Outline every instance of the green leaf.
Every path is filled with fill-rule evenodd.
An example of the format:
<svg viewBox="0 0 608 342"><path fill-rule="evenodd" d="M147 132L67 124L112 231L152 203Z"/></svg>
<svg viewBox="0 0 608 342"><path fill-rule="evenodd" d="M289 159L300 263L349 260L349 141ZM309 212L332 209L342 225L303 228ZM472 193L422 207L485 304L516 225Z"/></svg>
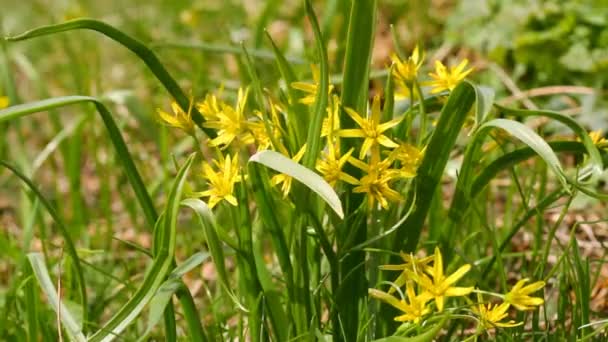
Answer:
<svg viewBox="0 0 608 342"><path fill-rule="evenodd" d="M156 293L150 302L148 322L146 330L138 340L139 341L145 341L154 328L160 321L163 317L164 312L172 297L179 289L183 285L179 279L180 278L170 278L161 285L156 292Z"/></svg>
<svg viewBox="0 0 608 342"><path fill-rule="evenodd" d="M42 254L38 253L29 253L27 256L32 267L33 272L48 300L48 304L52 307L55 312L61 319L62 325L72 341L83 342L88 341L81 330L81 327L78 321L61 301L58 296L58 293L51 279L44 261Z"/></svg>
<svg viewBox="0 0 608 342"><path fill-rule="evenodd" d="M584 127L571 117L558 112L539 110L523 110L508 108L497 105L495 106L505 113L521 117L536 116L541 116L560 122L568 127L577 135L584 145L590 158L591 166L592 164L593 175L592 179L596 179L603 171L603 162L599 150L595 145Z"/></svg>
<svg viewBox="0 0 608 342"><path fill-rule="evenodd" d="M67 96L63 97L58 97L22 104L6 108L0 111L0 123L12 120L32 114L66 106L83 103L93 103L102 119L106 127L107 131L116 151L117 157L122 166L141 207L142 207L146 220L150 228L154 227L157 218L157 214L150 197L119 130L109 110L97 99L93 97L83 96Z"/></svg>
<svg viewBox="0 0 608 342"><path fill-rule="evenodd" d="M96 31L119 43L137 55L146 65L185 112L188 112L190 105L190 100L185 94L170 74L169 74L153 51L141 42L126 34L112 26L101 21L86 18L84 19L77 19L58 24L39 27L19 35L5 38L8 41L20 41L57 33L82 29L86 29ZM211 139L217 136L213 130L202 126L206 120L194 105L191 109L192 119Z"/></svg>
<svg viewBox="0 0 608 342"><path fill-rule="evenodd" d="M568 185L565 174L558 158L554 152L544 139L537 134L532 129L521 123L516 121L505 119L493 119L480 126L476 135L476 139L481 139L492 128L499 128L505 131L511 135L517 138L534 150L548 165L550 169L554 172L562 185L567 191Z"/></svg>
<svg viewBox="0 0 608 342"><path fill-rule="evenodd" d="M296 140L296 146L301 146L306 135L308 123L309 115L307 107L303 104L298 102L298 98L297 90L290 85L298 80L297 79L293 70L285 57L276 45L269 33L267 31L267 36L271 43L276 57L276 62L282 77L286 84L286 90L289 97L288 109L287 113L288 117L288 124L291 130L295 132Z"/></svg>
<svg viewBox="0 0 608 342"><path fill-rule="evenodd" d="M306 0L305 3L306 12L312 26L315 37L316 49L320 65L320 79L318 84L312 120L308 126L306 152L303 161L303 165L310 169L314 168L321 149L321 136L322 122L326 113L328 102L329 80L328 57L325 43L322 36L317 18L315 14L310 0Z"/></svg>
<svg viewBox="0 0 608 342"><path fill-rule="evenodd" d="M492 108L495 96L495 91L491 88L483 86L478 86L471 83L475 90L476 101L475 110L475 125L476 127L484 122L487 116Z"/></svg>
<svg viewBox="0 0 608 342"><path fill-rule="evenodd" d="M229 291L231 287L230 286L228 274L226 270L224 254L222 246L217 232L222 228L218 226L215 216L205 202L199 199L191 198L183 200L181 204L192 209L197 214L200 224L203 228L205 238L221 283Z"/></svg>
<svg viewBox="0 0 608 342"><path fill-rule="evenodd" d="M453 90L441 112L439 120L428 145L415 179L415 193L409 196L414 203L414 210L396 232L394 250L414 251L418 243L422 229L436 189L440 181L457 138L461 130L475 99L475 89L469 82L462 82Z"/></svg>
<svg viewBox="0 0 608 342"><path fill-rule="evenodd" d="M430 342L434 340L448 320L449 316L446 316L437 324L432 327L432 328L417 336L411 337L392 336L375 340L373 342Z"/></svg>
<svg viewBox="0 0 608 342"><path fill-rule="evenodd" d="M250 158L249 161L258 163L266 166L278 172L288 175L301 182L318 195L329 205L340 218L344 217L341 201L331 186L320 176L314 172L275 151L265 150L257 153Z"/></svg>
<svg viewBox="0 0 608 342"><path fill-rule="evenodd" d="M175 246L177 216L180 204L182 194L188 172L194 160L194 155L191 155L180 169L176 177L170 193L165 211L158 226L158 230L155 235L156 251L154 260L141 285L127 303L121 307L117 313L99 330L90 338L90 342L105 341L110 341L121 334L122 331L136 319L144 308L152 299L168 274L173 261Z"/></svg>
<svg viewBox="0 0 608 342"><path fill-rule="evenodd" d="M88 304L87 295L82 266L73 241L65 224L49 201L45 198L35 184L14 166L3 160L0 160L0 165L8 169L22 181L27 185L27 186L40 201L56 224L61 235L64 240L67 252L73 263L78 283L80 295L82 302L83 320L86 321Z"/></svg>
<svg viewBox="0 0 608 342"><path fill-rule="evenodd" d="M203 252L197 252L181 264L172 270L168 278L181 278L185 274L189 272L196 267L202 264L209 257L209 253Z"/></svg>

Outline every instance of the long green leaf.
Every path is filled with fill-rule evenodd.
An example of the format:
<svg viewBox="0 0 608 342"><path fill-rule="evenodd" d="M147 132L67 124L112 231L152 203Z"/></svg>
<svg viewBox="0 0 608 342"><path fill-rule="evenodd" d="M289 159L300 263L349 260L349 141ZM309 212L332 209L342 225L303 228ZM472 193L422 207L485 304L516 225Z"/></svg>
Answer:
<svg viewBox="0 0 608 342"><path fill-rule="evenodd" d="M71 105L85 103L93 103L95 106L104 123L117 154L117 157L123 168L141 207L149 227L152 228L157 220L157 214L150 197L142 180L119 130L111 114L101 101L93 97L83 96L66 96L47 99L9 107L0 111L0 123L12 120L35 113Z"/></svg>
<svg viewBox="0 0 608 342"><path fill-rule="evenodd" d="M439 323L435 325L430 329L422 333L417 336L412 337L392 336L375 340L373 342L430 342L434 340L437 335L438 335L448 319L448 316L445 316Z"/></svg>
<svg viewBox="0 0 608 342"><path fill-rule="evenodd" d="M537 116L545 117L560 122L569 127L579 138L585 147L590 158L590 161L593 168L594 178L600 175L603 170L603 162L599 150L592 140L588 133L583 126L571 117L562 113L550 111L532 110L521 110L504 107L497 105L495 106L504 113L520 117Z"/></svg>
<svg viewBox="0 0 608 342"><path fill-rule="evenodd" d="M118 312L97 332L90 339L91 342L102 341L111 341L136 319L144 308L150 301L167 276L172 265L173 261L175 246L177 216L186 177L195 157L191 155L180 169L176 177L168 199L167 205L161 223L158 227L160 230L157 235L158 237L155 256L154 260L150 269L146 275L142 284L126 304L120 308Z"/></svg>
<svg viewBox="0 0 608 342"><path fill-rule="evenodd" d="M72 341L83 342L87 341L76 318L75 319L65 305L61 302L56 289L51 279L44 261L42 254L38 253L28 253L28 258L32 267L33 272L41 288L47 297L49 304L60 318L62 325Z"/></svg>
<svg viewBox="0 0 608 342"><path fill-rule="evenodd" d="M558 158L545 140L528 127L521 123L516 121L504 119L493 119L480 126L478 131L476 134L476 139L483 139L483 136L489 132L493 128L499 128L507 132L511 135L517 138L534 150L548 165L550 169L554 171L558 179L564 188L568 190L568 185L564 171Z"/></svg>
<svg viewBox="0 0 608 342"><path fill-rule="evenodd" d="M126 34L112 26L104 22L92 19L85 18L72 20L63 23L36 28L19 35L10 37L4 37L8 41L21 41L52 34L74 30L86 29L96 31L119 43L134 53L142 60L184 111L188 111L190 107L190 101L174 79L167 71L153 51L141 42ZM203 126L205 119L194 105L191 109L192 119L209 137L214 138L216 135L214 131Z"/></svg>
<svg viewBox="0 0 608 342"><path fill-rule="evenodd" d="M220 229L214 216L207 204L199 199L191 198L183 200L181 204L192 209L197 214L200 223L203 228L204 235L216 269L218 273L220 281L225 288L229 291L230 287L228 274L226 270L224 253L217 231Z"/></svg>
<svg viewBox="0 0 608 342"><path fill-rule="evenodd" d="M440 181L451 152L475 99L475 89L469 82L462 82L453 90L441 112L439 120L433 133L418 171L415 181L414 211L396 232L394 250L403 250L410 253L415 250L429 209L436 189Z"/></svg>
<svg viewBox="0 0 608 342"><path fill-rule="evenodd" d="M61 219L55 209L47 199L42 194L34 183L14 166L7 162L0 159L0 165L8 169L25 183L28 187L40 201L47 211L57 226L65 242L67 252L73 263L77 278L82 302L83 318L86 322L87 316L88 303L85 280L81 264L73 241L66 226Z"/></svg>
<svg viewBox="0 0 608 342"><path fill-rule="evenodd" d="M329 205L340 218L344 217L341 201L331 186L320 176L314 172L279 153L274 151L267 150L256 153L248 161L258 163L266 166L274 170L288 175L301 182L318 195Z"/></svg>
<svg viewBox="0 0 608 342"><path fill-rule="evenodd" d="M321 149L321 136L322 122L325 115L328 102L329 80L328 57L326 47L319 25L317 18L315 14L310 0L305 0L305 6L307 15L311 23L315 37L316 49L320 67L320 77L316 95L313 116L307 131L307 142L306 153L303 160L303 165L310 169L314 168Z"/></svg>
<svg viewBox="0 0 608 342"><path fill-rule="evenodd" d="M297 90L290 85L298 80L287 59L276 45L271 36L267 31L267 36L270 41L274 51L278 68L285 83L286 90L289 97L288 110L287 112L289 129L295 133L296 141L296 146L301 146L306 135L309 114L308 109L304 104L298 102L298 97Z"/></svg>

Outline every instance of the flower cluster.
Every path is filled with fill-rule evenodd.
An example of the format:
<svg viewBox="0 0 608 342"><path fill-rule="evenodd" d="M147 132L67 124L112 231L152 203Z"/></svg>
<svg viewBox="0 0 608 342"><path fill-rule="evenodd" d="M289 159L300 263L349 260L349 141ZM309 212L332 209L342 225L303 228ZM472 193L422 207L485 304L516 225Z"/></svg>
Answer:
<svg viewBox="0 0 608 342"><path fill-rule="evenodd" d="M393 76L398 86L398 94L410 98L417 82L420 86L431 86L430 92L434 94L452 90L474 70L471 68L465 69L468 63L467 59L462 60L457 66L453 66L448 69L441 61L435 61L435 67L434 72L428 73L432 80L423 82L419 82L419 70L422 66L424 61L424 54L420 52L417 45L412 53L407 59L403 60L397 55L392 55L391 58L393 65Z"/></svg>
<svg viewBox="0 0 608 342"><path fill-rule="evenodd" d="M301 94L300 98L290 98L283 102L266 93L265 99L255 99L268 102L256 104L266 108L252 109L249 88L239 88L234 105L224 101L221 94L208 93L203 100L196 102L192 100L187 112L175 103L171 104L172 114L158 109L158 118L166 125L179 129L192 137L199 144L191 112L195 108L204 118L203 128L213 130L217 135L207 140L205 148L216 151L217 159L204 162L202 177L207 183L206 190L192 193L198 196L208 198L209 205L213 207L223 201L236 206L239 200L233 195L235 183L241 181L245 171L242 167L252 151L270 149L281 153L299 163L307 152L307 145L293 138L294 129L289 121L289 109L296 103L312 106L319 90L319 69L312 66L313 83L295 82L288 86ZM402 201L402 196L394 187L402 180L415 177L424 153L420 138L417 145L410 144L407 136L398 136L399 125L404 124L404 117L386 113L379 95L374 96L366 112L360 112L342 105L339 96L333 94L334 88L332 84L328 88L329 101L322 127L321 136L324 146L314 168L332 187L351 186L353 192L366 195L369 208L381 207L385 209L392 203ZM411 56L404 61L393 55L393 70L397 83L411 88L418 79L418 74L425 56L416 48ZM464 70L466 60L457 67L448 70L438 61L436 72L430 75L436 80L428 84L434 88L430 92L450 90L472 70ZM278 188L284 199L289 196L292 186L292 178L284 173L272 176L271 183ZM340 119L350 121L349 127L343 126Z"/></svg>
<svg viewBox="0 0 608 342"><path fill-rule="evenodd" d="M506 328L521 325L523 322L503 321L508 315L508 310L512 307L518 310L533 310L544 303L543 298L532 297L531 294L543 288L546 283L539 281L526 285L530 279L522 279L506 294L492 294L502 301L498 303L485 302L481 293L490 293L477 290L473 286L465 287L455 286L466 274L471 268L470 264L465 264L449 275L444 274L443 258L439 249L435 248L434 255L421 258L401 252L402 264L380 266L380 270L401 271L400 275L395 280L391 288L386 292L376 289L369 289L369 295L386 303L398 309L401 313L395 317L395 321L419 323L425 320L435 309L437 313L443 312L446 306L446 300L450 297L464 297L467 302L471 303L471 311L474 315L478 323L478 332L498 327ZM477 293L477 301L471 301L467 296L473 292ZM395 297L395 292L399 292L400 298ZM405 288L405 296L400 289ZM454 306L451 311L458 310Z"/></svg>

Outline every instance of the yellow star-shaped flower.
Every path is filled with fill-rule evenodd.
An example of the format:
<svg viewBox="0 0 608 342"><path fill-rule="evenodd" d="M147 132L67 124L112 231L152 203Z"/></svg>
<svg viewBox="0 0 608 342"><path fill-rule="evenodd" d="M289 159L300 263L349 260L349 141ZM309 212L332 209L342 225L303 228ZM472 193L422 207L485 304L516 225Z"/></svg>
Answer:
<svg viewBox="0 0 608 342"><path fill-rule="evenodd" d="M235 184L241 180L238 156L231 157L229 154L226 158L221 157L221 161L214 160L214 164L218 169L217 173L209 163L203 163L203 176L207 181L209 187L208 190L194 193L197 197L209 197L208 204L210 208L215 207L220 201L224 200L234 206L237 206L237 200L233 193Z"/></svg>
<svg viewBox="0 0 608 342"><path fill-rule="evenodd" d="M367 153L374 145L378 144L386 147L393 148L400 146L382 133L395 126L400 122L402 117L394 119L382 124L380 122L382 112L380 106L380 98L377 94L372 101L371 115L367 118L363 118L353 110L349 108L345 108L346 113L355 121L360 128L358 129L344 129L337 132L337 136L349 138L364 138L364 141L360 148L359 159L363 159Z"/></svg>
<svg viewBox="0 0 608 342"><path fill-rule="evenodd" d="M368 292L371 297L378 299L387 303L401 311L403 314L395 317L395 321L405 322L408 321L412 321L417 325L426 314L430 313L430 309L426 304L428 297L420 295L416 295L414 288L415 285L411 282L407 282L406 289L407 301L404 299L398 299L389 294L379 290L373 289L369 289Z"/></svg>
<svg viewBox="0 0 608 342"><path fill-rule="evenodd" d="M485 304L481 303L473 308L473 312L479 317L481 328L485 330L491 329L497 327L507 328L521 325L523 322L516 322L512 320L505 322L501 322L504 318L508 316L507 310L509 309L509 304L504 302L500 304Z"/></svg>
<svg viewBox="0 0 608 342"><path fill-rule="evenodd" d="M433 268L428 270L433 272L426 272L418 270L414 271L406 270L408 277L413 280L424 289L426 295L430 298L434 298L438 311L442 312L444 307L445 297L462 296L467 295L473 291L473 287L458 287L452 286L459 280L470 270L471 266L468 264L462 266L454 273L446 277L443 270L443 262L440 250L436 246L433 261Z"/></svg>
<svg viewBox="0 0 608 342"><path fill-rule="evenodd" d="M416 46L411 55L405 61L401 60L396 54L391 55L391 59L393 63L393 75L398 82L403 84L406 88L411 87L413 83L417 78L419 70L423 63L424 55L420 53L418 46Z"/></svg>
<svg viewBox="0 0 608 342"><path fill-rule="evenodd" d="M218 146L222 148L226 148L235 140L246 145L254 142L254 138L247 129L247 121L244 113L248 95L248 88L244 90L239 88L236 109L228 105L224 105L221 111L217 113L215 118L206 122L203 126L217 130L217 137L210 141L210 146Z"/></svg>
<svg viewBox="0 0 608 342"><path fill-rule="evenodd" d="M541 289L545 286L545 281L538 281L530 284L526 286L523 286L530 280L526 277L525 279L519 280L511 290L504 297L504 301L509 304L514 306L516 309L524 311L525 310L533 310L537 306L542 305L544 302L543 298L535 297L531 297L530 294L537 291Z"/></svg>
<svg viewBox="0 0 608 342"><path fill-rule="evenodd" d="M464 70L468 63L468 59L465 59L455 67L452 67L448 70L446 66L442 62L438 61L435 62L435 72L428 75L434 79L426 84L432 86L431 93L434 94L447 90L451 91L463 80L474 70L471 68Z"/></svg>
<svg viewBox="0 0 608 342"><path fill-rule="evenodd" d="M183 111L179 105L175 102L172 102L171 107L172 107L173 115L170 114L158 108L157 111L158 115L162 122L169 126L177 128L182 130L188 134L193 136L195 129L195 125L192 119L191 114L191 106L187 113Z"/></svg>

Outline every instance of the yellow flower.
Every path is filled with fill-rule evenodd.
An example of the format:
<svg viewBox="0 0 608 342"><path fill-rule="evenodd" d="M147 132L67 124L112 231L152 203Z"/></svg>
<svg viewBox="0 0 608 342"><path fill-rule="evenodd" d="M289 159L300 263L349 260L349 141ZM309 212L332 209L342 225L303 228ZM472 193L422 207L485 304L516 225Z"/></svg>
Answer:
<svg viewBox="0 0 608 342"><path fill-rule="evenodd" d="M388 159L378 162L373 162L369 165L357 159L351 157L348 161L356 167L368 173L357 181L357 185L352 191L356 193L367 193L369 208L373 208L375 201L379 202L383 209L388 209L388 202L397 202L402 199L401 195L390 187L390 183L395 179L400 177L400 171L389 168L392 160Z"/></svg>
<svg viewBox="0 0 608 342"><path fill-rule="evenodd" d="M467 295L473 291L473 287L454 287L453 285L469 271L471 267L469 264L462 266L454 273L446 277L443 272L443 262L440 250L436 247L433 261L434 263L432 270L428 275L423 272L418 270L414 271L406 270L407 275L425 290L425 292L430 298L434 298L438 311L443 312L445 297L462 296Z"/></svg>
<svg viewBox="0 0 608 342"><path fill-rule="evenodd" d="M213 94L207 93L204 100L197 103L197 108L201 113L206 121L218 120L219 113L224 109L225 103L220 100Z"/></svg>
<svg viewBox="0 0 608 342"><path fill-rule="evenodd" d="M255 116L260 120L256 122L248 122L248 126L255 141L257 150L264 150L269 148L272 144L272 140L269 134L268 129L271 131L272 137L276 142L285 133L281 125L278 112L281 108L270 101L271 115L271 122L266 125L263 120L264 120L262 113L259 111L254 111Z"/></svg>
<svg viewBox="0 0 608 342"><path fill-rule="evenodd" d="M235 183L239 182L241 179L239 165L238 156L231 157L229 154L225 159L222 156L220 161L214 160L215 165L219 171L214 171L210 164L206 163L203 164L203 177L207 179L209 187L209 189L205 191L195 193L196 196L203 197L209 197L209 207L212 208L222 200L224 200L234 206L237 206L237 200L233 193Z"/></svg>
<svg viewBox="0 0 608 342"><path fill-rule="evenodd" d="M421 295L416 295L412 282L408 282L406 288L407 302L403 299L399 300L391 295L382 291L374 289L369 289L368 292L371 297L381 300L400 310L404 314L395 317L395 321L399 321L403 322L408 321L412 321L417 325L426 314L430 313L430 309L426 304L428 297Z"/></svg>
<svg viewBox="0 0 608 342"><path fill-rule="evenodd" d="M8 107L10 103L9 98L5 96L0 96L0 109L2 109Z"/></svg>
<svg viewBox="0 0 608 342"><path fill-rule="evenodd" d="M217 115L215 119L207 121L204 125L205 127L212 128L217 130L218 136L210 141L210 146L219 146L223 148L227 147L235 140L244 144L250 144L254 142L253 136L247 131L247 124L244 112L248 96L248 88L244 90L240 88L238 94L236 109L228 105L223 106L222 111L217 113Z"/></svg>
<svg viewBox="0 0 608 342"><path fill-rule="evenodd" d="M327 109L327 117L323 119L321 133L321 137L329 136L333 136L333 133L340 129L340 121L339 117L340 109L340 101L338 95L333 95L331 101L330 105Z"/></svg>
<svg viewBox="0 0 608 342"><path fill-rule="evenodd" d="M159 117L164 123L168 125L182 130L188 134L192 135L194 134L195 126L191 116L192 103L187 113L183 111L179 105L175 102L172 102L171 107L172 107L173 115L167 113L160 109L156 109Z"/></svg>
<svg viewBox="0 0 608 342"><path fill-rule="evenodd" d="M358 184L358 180L342 171L343 167L350 157L354 149L352 148L345 154L342 156L339 155L339 141L334 143L329 143L327 150L322 152L322 158L317 161L316 169L322 174L324 179L334 188L338 180L341 180L353 185Z"/></svg>
<svg viewBox="0 0 608 342"><path fill-rule="evenodd" d="M412 87L413 83L417 78L418 72L424 60L424 56L420 54L418 46L416 46L412 53L412 55L407 58L407 60L403 61L395 54L391 55L391 59L394 65L393 74L397 81L404 84L406 88Z"/></svg>
<svg viewBox="0 0 608 342"><path fill-rule="evenodd" d="M402 271L398 278L393 282L397 287L401 287L405 284L407 279L407 275L406 270L413 272L417 272L417 270L424 270L428 268L429 263L433 261L434 256L429 256L422 258L417 258L416 256L402 252L399 253L404 262L403 264L391 265L382 265L378 267L382 270L397 271ZM395 291L395 287L391 287L388 292L389 294Z"/></svg>
<svg viewBox="0 0 608 342"><path fill-rule="evenodd" d="M271 178L271 184L276 186L282 183L281 190L284 198L286 198L290 192L293 178L291 176L284 174L277 174ZM306 143L300 149L291 159L294 161L299 163L303 156L305 152L306 148ZM289 155L284 147L280 147L282 154Z"/></svg>
<svg viewBox="0 0 608 342"><path fill-rule="evenodd" d="M473 307L473 312L479 317L480 323L480 327L485 330L491 329L497 327L501 327L505 328L518 326L524 323L522 322L515 323L517 322L511 320L507 322L500 322L508 315L507 312L510 306L509 303L504 302L500 304L494 304L490 303L486 304L483 303L483 299L479 293L478 298L479 304L475 307Z"/></svg>
<svg viewBox="0 0 608 342"><path fill-rule="evenodd" d="M421 162L425 152L410 144L404 143L390 153L392 158L400 163L402 176L407 178L411 178L416 176L417 169Z"/></svg>
<svg viewBox="0 0 608 342"><path fill-rule="evenodd" d="M402 117L380 124L381 113L380 102L380 98L377 94L374 98L372 103L371 114L368 118L363 118L353 110L349 108L345 108L346 113L359 125L360 129L344 129L337 132L337 136L351 138L364 138L359 155L359 159L363 159L372 146L379 144L386 147L393 148L400 146L383 134L387 130L399 124Z"/></svg>
<svg viewBox="0 0 608 342"><path fill-rule="evenodd" d="M537 306L541 305L545 302L542 298L534 297L529 296L530 294L539 290L545 286L545 281L538 281L530 284L526 286L523 285L529 281L528 277L517 282L513 288L504 297L504 301L509 304L513 305L516 309L521 310L533 310Z"/></svg>
<svg viewBox="0 0 608 342"><path fill-rule="evenodd" d="M429 74L434 80L426 84L432 86L431 93L435 94L447 90L453 90L459 82L460 82L469 74L474 70L471 68L464 70L469 61L465 58L462 62L455 67L451 67L449 70L444 66L442 62L438 61L435 62L435 72Z"/></svg>
<svg viewBox="0 0 608 342"><path fill-rule="evenodd" d="M317 91L319 87L320 77L320 73L319 68L315 65L311 65L312 72L314 83L312 84L304 82L295 82L291 83L291 87L301 91L307 93L307 95L299 100L299 102L308 105L315 103ZM330 95L334 87L330 84L328 88L328 92Z"/></svg>
<svg viewBox="0 0 608 342"><path fill-rule="evenodd" d="M604 148L608 147L608 140L605 139L602 131L601 130L597 130L595 131L589 132L589 136L595 145L600 148ZM0 107L1 109L1 104Z"/></svg>

